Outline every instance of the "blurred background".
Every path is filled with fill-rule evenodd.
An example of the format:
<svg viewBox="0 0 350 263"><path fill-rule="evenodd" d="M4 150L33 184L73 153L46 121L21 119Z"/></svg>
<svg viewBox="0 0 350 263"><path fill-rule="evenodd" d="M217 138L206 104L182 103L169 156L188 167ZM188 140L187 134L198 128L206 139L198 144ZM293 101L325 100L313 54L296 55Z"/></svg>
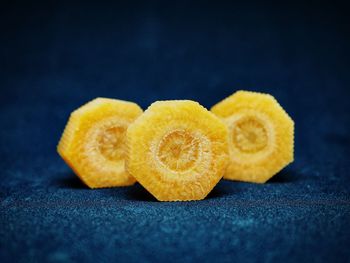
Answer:
<svg viewBox="0 0 350 263"><path fill-rule="evenodd" d="M116 258L122 261L150 261L177 260L188 261L217 259L221 253L223 261L239 260L276 261L312 260L319 261L349 260L350 212L349 170L350 128L349 106L350 62L350 21L346 3L331 1L296 1L268 3L264 1L126 1L41 1L3 1L0 8L0 195L1 199L0 212L0 254L6 260L14 258L20 261L26 256L29 262L40 257L45 261L57 262L96 259L107 262ZM154 100L177 99L193 99L208 108L240 89L271 93L296 122L295 162L274 178L271 183L261 186L239 183L234 185L224 182L220 183L211 198L198 204L163 204L148 202L152 198L139 186L133 189L110 189L90 191L84 188L56 153L56 146L71 111L95 97L108 97L134 101L145 110ZM236 209L238 200L256 201L261 199L270 201L263 208L255 203ZM300 200L305 203L285 205L285 200ZM87 200L91 201L90 206L80 205ZM119 200L118 207L113 206L115 200ZM273 239L270 233L278 233Z"/></svg>
<svg viewBox="0 0 350 263"><path fill-rule="evenodd" d="M221 1L217 2L189 1L164 2L160 1L117 1L113 4L105 2L46 1L33 3L10 1L1 7L1 41L0 45L1 95L2 126L12 130L1 134L4 141L18 144L22 153L51 154L71 111L97 96L117 98L136 102L145 109L155 100L174 99L194 99L208 108L237 90L242 89L271 93L296 121L297 141L315 146L314 137L325 136L329 139L335 139L334 128L338 130L340 139L346 136L349 119L348 97L349 93L349 21L346 6L339 3L312 2L308 3L273 3ZM310 155L315 155L315 150L310 147ZM33 124L29 130L27 123ZM334 122L334 116L340 121ZM32 143L26 143L29 137ZM297 153L302 148L296 147Z"/></svg>

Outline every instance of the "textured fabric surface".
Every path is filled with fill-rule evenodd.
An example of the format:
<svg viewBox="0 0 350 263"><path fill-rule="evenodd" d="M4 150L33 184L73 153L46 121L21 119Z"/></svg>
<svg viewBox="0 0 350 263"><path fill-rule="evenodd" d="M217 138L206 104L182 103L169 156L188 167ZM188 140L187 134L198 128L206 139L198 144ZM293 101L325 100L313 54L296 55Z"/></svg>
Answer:
<svg viewBox="0 0 350 263"><path fill-rule="evenodd" d="M0 9L1 34L0 53L0 262L280 262L350 262L350 167L349 46L350 26L345 7L340 4L299 4L270 5L254 3L193 3L179 2L171 4L153 2L121 4L93 3L76 4L60 1L31 5L12 1ZM94 190L87 189L56 154L56 146L71 110L98 96L135 101L145 108L154 100L169 99L194 99L208 107L239 89L272 93L296 122L295 162L264 185L221 181L206 200L195 202L159 203L139 185L131 187Z"/></svg>

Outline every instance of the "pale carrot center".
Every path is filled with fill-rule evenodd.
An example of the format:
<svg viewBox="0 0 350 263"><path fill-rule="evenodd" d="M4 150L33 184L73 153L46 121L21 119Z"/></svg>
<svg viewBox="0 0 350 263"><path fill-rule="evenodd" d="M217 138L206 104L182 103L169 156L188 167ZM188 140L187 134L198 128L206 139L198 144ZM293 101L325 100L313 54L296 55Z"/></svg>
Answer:
<svg viewBox="0 0 350 263"><path fill-rule="evenodd" d="M248 117L243 117L237 121L234 125L232 129L232 141L235 147L242 152L247 153L255 153L263 150L267 146L268 142L268 135L265 127L259 119L250 116Z"/></svg>
<svg viewBox="0 0 350 263"><path fill-rule="evenodd" d="M158 152L158 157L161 162L167 167L172 170L176 171L181 172L191 169L195 165L196 161L199 157L200 151L199 141L192 134L182 130L176 130L163 137L159 145Z"/></svg>
<svg viewBox="0 0 350 263"><path fill-rule="evenodd" d="M98 148L101 154L107 159L111 161L116 161L121 160L125 158L126 138L126 127L120 126L112 126L107 128L100 132L97 138L98 146Z"/></svg>

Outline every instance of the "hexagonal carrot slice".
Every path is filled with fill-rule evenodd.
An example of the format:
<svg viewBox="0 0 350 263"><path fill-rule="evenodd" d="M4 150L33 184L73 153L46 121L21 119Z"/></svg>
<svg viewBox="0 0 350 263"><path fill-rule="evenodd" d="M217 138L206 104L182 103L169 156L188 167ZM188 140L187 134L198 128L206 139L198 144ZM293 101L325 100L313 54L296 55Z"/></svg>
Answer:
<svg viewBox="0 0 350 263"><path fill-rule="evenodd" d="M222 177L228 162L227 128L222 121L199 104L188 100L177 101L159 101L154 103L133 123L129 127L127 131L127 142L128 148L127 169L136 179L143 186L160 201L175 201L198 200L205 198Z"/></svg>
<svg viewBox="0 0 350 263"><path fill-rule="evenodd" d="M234 180L261 183L265 182L294 160L294 122L271 95L253 92L243 91L239 91L212 107L211 111L222 119L226 124L229 130L230 163L224 178Z"/></svg>
<svg viewBox="0 0 350 263"><path fill-rule="evenodd" d="M126 151L126 131L129 125L142 113L142 109L135 103L113 99L101 98L96 98L74 111L70 117L57 148L59 154L85 184L91 188L95 188L131 185L135 183L135 179L126 172L124 167Z"/></svg>

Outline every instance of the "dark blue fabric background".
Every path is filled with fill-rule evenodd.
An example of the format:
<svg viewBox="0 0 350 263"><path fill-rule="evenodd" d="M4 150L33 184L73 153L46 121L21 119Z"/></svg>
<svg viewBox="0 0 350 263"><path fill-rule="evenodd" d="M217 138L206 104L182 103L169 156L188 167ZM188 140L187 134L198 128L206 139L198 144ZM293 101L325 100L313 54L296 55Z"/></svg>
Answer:
<svg viewBox="0 0 350 263"><path fill-rule="evenodd" d="M274 262L350 262L350 166L349 69L350 25L346 6L340 3L278 4L219 2L165 2L93 3L77 4L59 1L31 4L10 1L0 7L0 262ZM56 146L70 112L82 104L98 96L131 100L146 108L152 101L167 99L193 99L209 107L239 89L267 92L273 94L296 122L295 162L264 185L221 181L205 201L176 203L157 202L139 185L123 188L88 190L73 174L56 153Z"/></svg>

